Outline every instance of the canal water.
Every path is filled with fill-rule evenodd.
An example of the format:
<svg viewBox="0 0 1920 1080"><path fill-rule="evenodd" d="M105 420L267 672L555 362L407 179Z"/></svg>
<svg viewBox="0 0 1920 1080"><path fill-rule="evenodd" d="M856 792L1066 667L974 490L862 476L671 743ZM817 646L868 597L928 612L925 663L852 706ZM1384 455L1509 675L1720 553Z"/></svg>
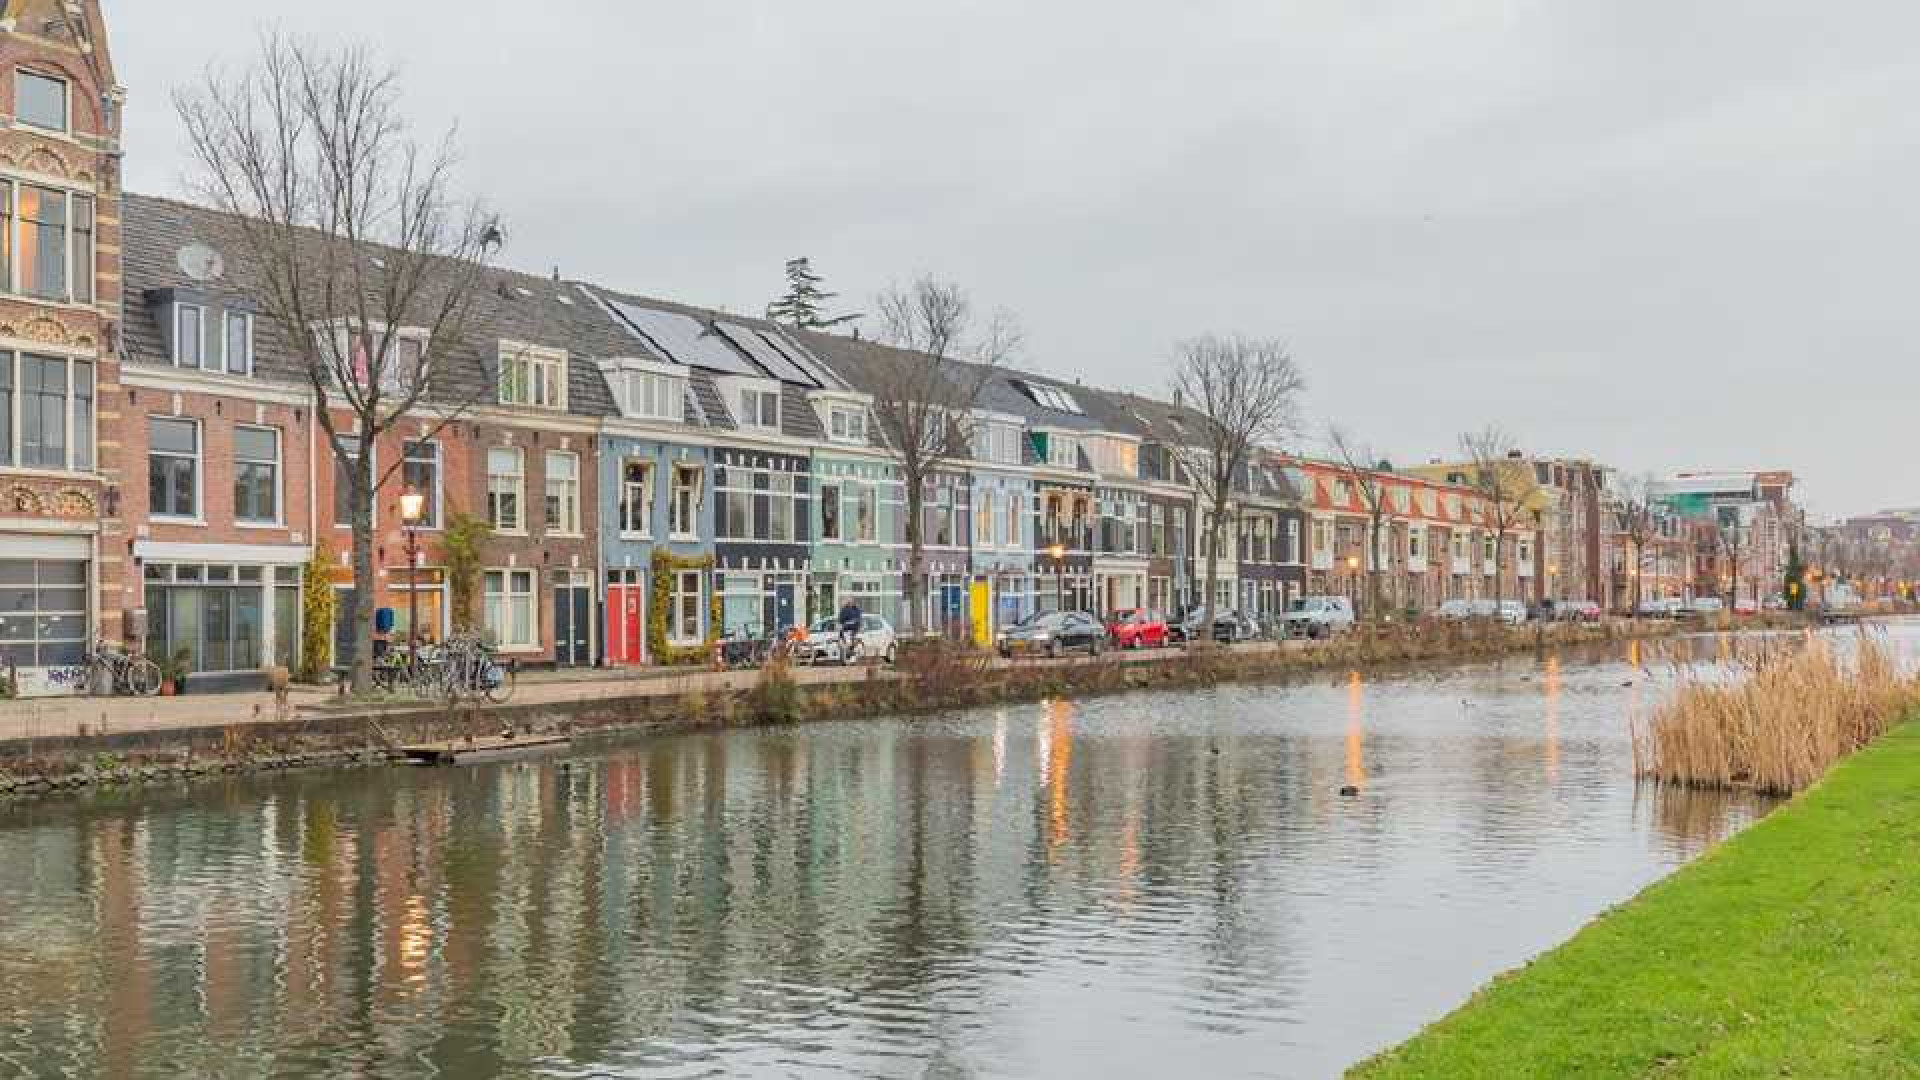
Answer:
<svg viewBox="0 0 1920 1080"><path fill-rule="evenodd" d="M1668 665L1625 645L1462 668L975 710L947 715L635 740L586 755L484 766L292 775L0 809L0 1076L1143 1077L1326 1076L1403 1037L1764 811L1748 798L1655 795L1633 784L1627 720L1663 694Z"/></svg>

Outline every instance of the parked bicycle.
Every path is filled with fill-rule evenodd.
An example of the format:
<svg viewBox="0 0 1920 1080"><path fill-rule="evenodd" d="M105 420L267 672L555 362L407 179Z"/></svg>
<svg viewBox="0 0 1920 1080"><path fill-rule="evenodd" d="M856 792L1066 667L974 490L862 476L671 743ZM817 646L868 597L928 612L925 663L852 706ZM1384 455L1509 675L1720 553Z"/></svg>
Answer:
<svg viewBox="0 0 1920 1080"><path fill-rule="evenodd" d="M389 693L406 693L416 697L431 699L444 696L444 661L440 650L433 646L421 646L417 650L393 649L383 654L373 665L372 678L376 688Z"/></svg>
<svg viewBox="0 0 1920 1080"><path fill-rule="evenodd" d="M452 702L465 697L480 697L493 704L501 704L512 698L518 674L512 665L500 663L490 645L478 637L449 638L442 648L436 666L439 692Z"/></svg>
<svg viewBox="0 0 1920 1080"><path fill-rule="evenodd" d="M150 696L159 690L162 679L158 664L143 655L131 653L102 639L96 641L92 649L82 658L86 686L90 694L110 696L122 694L137 696Z"/></svg>

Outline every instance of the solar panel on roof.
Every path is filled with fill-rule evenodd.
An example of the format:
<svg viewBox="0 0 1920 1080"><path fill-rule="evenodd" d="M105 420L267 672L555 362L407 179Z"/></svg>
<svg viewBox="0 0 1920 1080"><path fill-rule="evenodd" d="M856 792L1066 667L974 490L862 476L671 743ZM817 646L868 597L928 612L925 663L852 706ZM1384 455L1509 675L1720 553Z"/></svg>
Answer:
<svg viewBox="0 0 1920 1080"><path fill-rule="evenodd" d="M610 302L623 319L636 331L666 355L666 359L690 366L730 374L760 377L764 374L745 360L717 333L710 331L707 325L689 316L639 306L615 300Z"/></svg>
<svg viewBox="0 0 1920 1080"><path fill-rule="evenodd" d="M770 375L783 381L818 387L819 382L793 362L786 354L776 348L759 332L751 328L721 321L717 326L727 338L743 350Z"/></svg>
<svg viewBox="0 0 1920 1080"><path fill-rule="evenodd" d="M772 346L790 359L799 368L813 378L816 384L824 387L832 380L826 373L826 368L820 361L802 346L774 331L760 329L759 334Z"/></svg>

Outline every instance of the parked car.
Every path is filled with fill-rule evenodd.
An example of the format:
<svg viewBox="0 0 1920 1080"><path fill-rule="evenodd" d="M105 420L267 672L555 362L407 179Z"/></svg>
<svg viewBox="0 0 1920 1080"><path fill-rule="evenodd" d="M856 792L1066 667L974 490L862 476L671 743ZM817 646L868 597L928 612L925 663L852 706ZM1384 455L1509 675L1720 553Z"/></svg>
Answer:
<svg viewBox="0 0 1920 1080"><path fill-rule="evenodd" d="M1664 598L1643 600L1635 611L1636 615L1643 618L1675 618L1685 606L1684 602L1676 598Z"/></svg>
<svg viewBox="0 0 1920 1080"><path fill-rule="evenodd" d="M1559 606L1567 613L1565 617L1574 621L1587 622L1597 622L1601 620L1604 614L1602 607L1597 601L1573 601Z"/></svg>
<svg viewBox="0 0 1920 1080"><path fill-rule="evenodd" d="M1124 649L1153 648L1165 647L1168 643L1169 629L1167 622L1159 613L1144 609L1129 609L1115 612L1108 619L1108 631L1111 641L1116 647Z"/></svg>
<svg viewBox="0 0 1920 1080"><path fill-rule="evenodd" d="M850 664L876 658L892 663L897 657L897 640L895 632L889 621L880 615L864 614L861 630L855 635L850 649L843 649L843 640L837 617L824 617L811 624L805 637L795 643L793 655L796 662L806 664Z"/></svg>
<svg viewBox="0 0 1920 1080"><path fill-rule="evenodd" d="M1435 612L1437 618L1448 620L1463 620L1472 618L1475 614L1474 602L1466 599L1452 599L1443 602Z"/></svg>
<svg viewBox="0 0 1920 1080"><path fill-rule="evenodd" d="M1227 643L1250 641L1260 637L1261 628L1257 619L1250 614L1222 608L1215 613L1212 634L1212 639L1218 642ZM1176 640L1190 642L1204 637L1201 628L1204 612L1196 609L1180 625Z"/></svg>
<svg viewBox="0 0 1920 1080"><path fill-rule="evenodd" d="M1047 612L1034 614L998 635L996 646L1003 657L1039 654L1059 656L1070 650L1083 650L1092 655L1100 655L1107 638L1106 628L1092 615L1081 612Z"/></svg>
<svg viewBox="0 0 1920 1080"><path fill-rule="evenodd" d="M1307 596L1294 599L1284 619L1287 637L1325 638L1351 629L1356 621L1350 599L1343 596Z"/></svg>
<svg viewBox="0 0 1920 1080"><path fill-rule="evenodd" d="M1723 611L1725 606L1723 602L1719 597L1697 597L1684 609L1676 614L1699 616L1717 615Z"/></svg>
<svg viewBox="0 0 1920 1080"><path fill-rule="evenodd" d="M1508 625L1522 625L1528 620L1528 612L1525 604L1517 600L1504 600L1499 603L1497 614L1500 621Z"/></svg>
<svg viewBox="0 0 1920 1080"><path fill-rule="evenodd" d="M1735 603L1732 609L1735 615L1744 616L1758 615L1760 609L1752 600L1742 600Z"/></svg>

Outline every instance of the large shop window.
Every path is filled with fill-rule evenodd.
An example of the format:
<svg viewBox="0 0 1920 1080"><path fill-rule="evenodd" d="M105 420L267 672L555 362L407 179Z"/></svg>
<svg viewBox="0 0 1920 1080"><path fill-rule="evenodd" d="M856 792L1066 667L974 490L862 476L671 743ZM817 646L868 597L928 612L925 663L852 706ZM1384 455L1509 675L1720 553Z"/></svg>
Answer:
<svg viewBox="0 0 1920 1080"><path fill-rule="evenodd" d="M495 447L487 451L487 491L489 523L496 530L507 532L519 532L525 528L522 512L524 479L522 451L516 447Z"/></svg>
<svg viewBox="0 0 1920 1080"><path fill-rule="evenodd" d="M91 196L25 183L0 180L0 225L4 225L0 248L5 264L0 270L0 285L12 292L60 302L91 303L94 298L95 243L94 204Z"/></svg>
<svg viewBox="0 0 1920 1080"><path fill-rule="evenodd" d="M432 441L411 441L406 443L403 464L403 488L421 494L423 498L420 520L416 523L420 528L437 529L441 523L440 445Z"/></svg>
<svg viewBox="0 0 1920 1080"><path fill-rule="evenodd" d="M534 572L530 569L488 570L484 575L484 627L489 637L501 647L531 648L538 645L534 616Z"/></svg>
<svg viewBox="0 0 1920 1080"><path fill-rule="evenodd" d="M92 361L23 353L0 352L0 464L66 471L90 470L94 462L94 370Z"/></svg>
<svg viewBox="0 0 1920 1080"><path fill-rule="evenodd" d="M198 517L198 500L200 465L200 440L198 423L189 419L150 417L149 478L150 514L157 517L194 518Z"/></svg>
<svg viewBox="0 0 1920 1080"><path fill-rule="evenodd" d="M88 583L87 564L82 561L56 560L0 559L0 663L20 668L41 668L79 665L85 653L87 637Z"/></svg>
<svg viewBox="0 0 1920 1080"><path fill-rule="evenodd" d="M267 640L270 633L274 663L290 663L297 654L300 610L300 568L213 564L148 564L144 571L148 626L147 653L157 659L186 651L191 672L257 671L268 663Z"/></svg>
<svg viewBox="0 0 1920 1080"><path fill-rule="evenodd" d="M234 503L236 521L254 524L277 524L280 519L279 494L279 430L268 427L237 426L234 430Z"/></svg>

